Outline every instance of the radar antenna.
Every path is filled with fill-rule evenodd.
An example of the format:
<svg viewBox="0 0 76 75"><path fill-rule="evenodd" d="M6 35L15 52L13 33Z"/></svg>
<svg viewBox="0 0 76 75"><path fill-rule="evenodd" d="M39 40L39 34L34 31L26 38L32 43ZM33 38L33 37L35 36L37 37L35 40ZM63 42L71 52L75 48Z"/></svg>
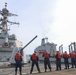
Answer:
<svg viewBox="0 0 76 75"><path fill-rule="evenodd" d="M0 20L1 24L0 25L0 29L2 29L2 31L6 31L6 33L9 29L8 28L8 24L6 23L14 24L18 24L18 25L20 24L16 22L12 22L8 20L8 17L15 16L19 16L17 15L12 13L11 14L7 8L7 3L5 3L5 7L1 10L0 11L1 16L2 14L2 18Z"/></svg>

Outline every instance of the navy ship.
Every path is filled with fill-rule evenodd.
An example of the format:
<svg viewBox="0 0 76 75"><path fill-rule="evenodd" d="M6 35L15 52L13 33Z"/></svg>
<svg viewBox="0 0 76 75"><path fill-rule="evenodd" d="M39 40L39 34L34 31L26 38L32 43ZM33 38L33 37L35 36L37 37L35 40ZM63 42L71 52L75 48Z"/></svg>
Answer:
<svg viewBox="0 0 76 75"><path fill-rule="evenodd" d="M14 16L19 16L17 15L12 13L11 14L7 8L7 3L5 3L5 7L1 10L0 11L1 18L0 19L0 62L6 62L15 63L14 58L15 53L16 55L17 50L21 49L22 47L22 43L19 41L17 39L15 34L10 35L9 33L10 29L8 27L8 23L11 27L11 24L15 24L19 25L20 24L16 22L12 22L8 20L9 17ZM22 61L26 62L26 57L25 59L26 55L24 54L23 56L24 60ZM25 55L25 56L24 57L24 55Z"/></svg>

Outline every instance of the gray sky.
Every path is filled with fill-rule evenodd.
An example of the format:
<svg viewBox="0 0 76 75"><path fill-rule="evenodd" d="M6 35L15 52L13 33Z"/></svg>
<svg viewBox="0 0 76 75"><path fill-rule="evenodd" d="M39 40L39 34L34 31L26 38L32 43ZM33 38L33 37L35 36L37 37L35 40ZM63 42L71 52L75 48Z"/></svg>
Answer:
<svg viewBox="0 0 76 75"><path fill-rule="evenodd" d="M23 44L23 46L27 44L34 36L38 35L38 38L33 41L30 45L25 48L26 55L27 54L29 54L33 53L34 50L37 46L41 45L41 39L47 37L48 37L48 41L57 44L57 48L62 44L63 44L63 48L64 50L68 50L68 45L72 42L76 41L76 34L75 36L76 29L76 25L75 27L76 23L76 0L0 0L0 11L4 6L5 2L9 3L8 4L8 8L11 13L14 13L20 15L17 17L11 17L10 19L11 21L15 21L20 23L20 26L14 25L10 27L11 31L10 32L11 34L15 34L18 40L22 42Z"/></svg>

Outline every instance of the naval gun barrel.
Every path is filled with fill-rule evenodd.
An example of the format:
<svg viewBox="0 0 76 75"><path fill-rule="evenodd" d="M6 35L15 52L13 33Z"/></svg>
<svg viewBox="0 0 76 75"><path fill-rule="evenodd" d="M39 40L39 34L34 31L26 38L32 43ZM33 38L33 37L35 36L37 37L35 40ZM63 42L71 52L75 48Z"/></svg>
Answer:
<svg viewBox="0 0 76 75"><path fill-rule="evenodd" d="M28 46L31 42L37 38L39 36L36 35L33 39L26 44L21 50L22 52L24 48Z"/></svg>

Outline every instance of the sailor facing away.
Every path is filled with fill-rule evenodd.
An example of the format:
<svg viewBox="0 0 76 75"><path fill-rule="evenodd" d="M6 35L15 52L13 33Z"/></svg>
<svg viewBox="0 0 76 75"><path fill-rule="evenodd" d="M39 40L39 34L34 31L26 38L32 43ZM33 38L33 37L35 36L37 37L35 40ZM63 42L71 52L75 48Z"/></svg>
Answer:
<svg viewBox="0 0 76 75"><path fill-rule="evenodd" d="M31 66L30 75L32 73L34 65L36 65L38 71L40 74L40 70L38 62L39 59L37 54L35 50L34 52L31 56L32 65Z"/></svg>
<svg viewBox="0 0 76 75"><path fill-rule="evenodd" d="M19 67L20 75L22 75L22 62L21 64L22 60L22 57L20 53L20 51L19 49L15 56L15 63L16 61L15 68L15 75L17 75L17 70Z"/></svg>
<svg viewBox="0 0 76 75"><path fill-rule="evenodd" d="M59 70L61 70L61 56L62 56L60 52L58 50L55 56L56 60L56 71Z"/></svg>
<svg viewBox="0 0 76 75"><path fill-rule="evenodd" d="M70 68L74 68L75 67L76 69L76 55L74 51L70 53L71 60L71 64L73 66Z"/></svg>
<svg viewBox="0 0 76 75"><path fill-rule="evenodd" d="M65 53L63 55L65 67L65 69L69 69L69 55L66 50Z"/></svg>
<svg viewBox="0 0 76 75"><path fill-rule="evenodd" d="M47 64L48 66L48 67L50 70L51 72L51 67L49 57L50 59L50 54L45 50L44 54L43 55L44 59L44 63L45 73L47 69Z"/></svg>

